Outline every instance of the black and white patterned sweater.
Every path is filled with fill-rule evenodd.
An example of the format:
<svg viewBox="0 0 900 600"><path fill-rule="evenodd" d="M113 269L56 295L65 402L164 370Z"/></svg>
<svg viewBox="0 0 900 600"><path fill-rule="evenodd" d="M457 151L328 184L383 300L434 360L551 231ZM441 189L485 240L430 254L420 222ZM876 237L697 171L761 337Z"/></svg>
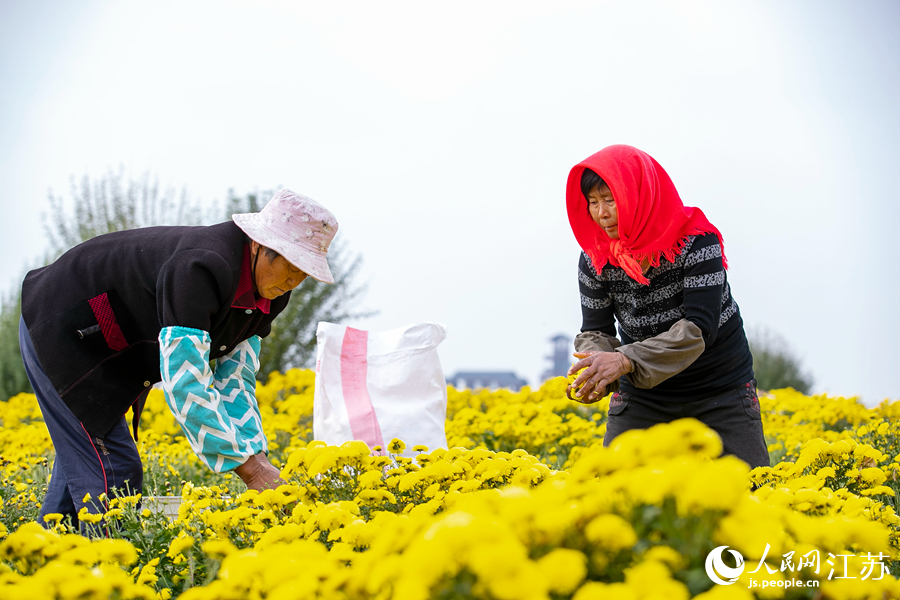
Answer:
<svg viewBox="0 0 900 600"><path fill-rule="evenodd" d="M582 332L598 331L615 337L617 321L619 338L623 344L643 341L665 332L681 319L688 319L701 330L705 347L701 355L683 371L650 389L637 390L625 376L620 379L620 390L638 394L643 397L663 401L687 401L703 399L746 383L753 378L752 360L738 307L731 293L722 259L721 246L715 233L690 236L682 252L670 263L663 258L659 267L650 267L645 275L651 282L647 286L632 280L621 268L606 264L598 276L586 254L582 253L579 263L579 282L583 319Z"/></svg>

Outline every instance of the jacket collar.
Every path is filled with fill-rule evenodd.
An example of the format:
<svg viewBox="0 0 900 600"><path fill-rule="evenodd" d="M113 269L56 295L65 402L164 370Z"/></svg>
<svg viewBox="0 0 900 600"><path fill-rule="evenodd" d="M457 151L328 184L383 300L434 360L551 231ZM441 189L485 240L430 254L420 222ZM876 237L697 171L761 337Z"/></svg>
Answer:
<svg viewBox="0 0 900 600"><path fill-rule="evenodd" d="M270 310L271 302L269 299L258 297L253 290L252 275L249 244L244 244L243 255L238 286L232 306L233 308L250 309L260 309L263 313L268 314Z"/></svg>

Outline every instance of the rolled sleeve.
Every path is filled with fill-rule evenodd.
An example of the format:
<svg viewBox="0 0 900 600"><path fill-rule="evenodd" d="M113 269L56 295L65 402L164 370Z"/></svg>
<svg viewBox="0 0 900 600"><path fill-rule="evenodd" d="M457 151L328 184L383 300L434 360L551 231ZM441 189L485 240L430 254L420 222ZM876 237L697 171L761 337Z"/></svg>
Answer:
<svg viewBox="0 0 900 600"><path fill-rule="evenodd" d="M626 376L633 385L640 389L650 389L686 369L703 353L705 346L701 330L693 323L686 319L680 319L668 331L640 342L635 342L617 347L614 351L624 354L632 363L633 371Z"/></svg>

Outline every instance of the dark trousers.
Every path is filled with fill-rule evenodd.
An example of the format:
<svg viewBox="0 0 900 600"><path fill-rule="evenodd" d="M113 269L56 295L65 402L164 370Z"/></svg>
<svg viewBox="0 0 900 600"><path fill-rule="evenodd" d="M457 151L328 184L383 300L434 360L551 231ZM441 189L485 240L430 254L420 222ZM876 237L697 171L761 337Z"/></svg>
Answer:
<svg viewBox="0 0 900 600"><path fill-rule="evenodd" d="M116 426L103 438L90 435L58 394L40 365L24 321L20 319L19 340L27 375L33 387L56 453L49 485L40 513L40 523L46 526L43 516L53 513L71 515L73 525L78 526L77 512L84 506L92 513L105 512L107 506L97 499L104 492L110 499L115 497L113 490L121 490L123 495L141 493L143 474L141 461L124 416ZM90 494L91 500L84 502L85 494Z"/></svg>
<svg viewBox="0 0 900 600"><path fill-rule="evenodd" d="M701 400L686 402L663 402L642 398L638 394L620 391L612 395L608 416L607 430L604 439L604 446L608 446L613 439L625 431L648 428L656 424L669 422L682 418L695 418L714 430L721 437L723 444L723 454L736 456L754 468L760 466L771 466L763 430L755 379L727 392Z"/></svg>

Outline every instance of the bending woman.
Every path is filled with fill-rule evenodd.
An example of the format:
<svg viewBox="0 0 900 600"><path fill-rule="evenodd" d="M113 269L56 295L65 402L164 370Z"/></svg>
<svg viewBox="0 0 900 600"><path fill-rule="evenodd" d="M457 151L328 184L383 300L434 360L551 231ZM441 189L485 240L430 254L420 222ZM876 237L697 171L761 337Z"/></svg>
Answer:
<svg viewBox="0 0 900 600"><path fill-rule="evenodd" d="M50 483L41 510L41 524L49 513L69 515L77 528L82 508L91 513L106 512L108 503L95 504L91 499L112 498L116 489L129 494L142 492L143 466L135 441L141 410L152 385L161 381L166 402L198 458L215 472L234 471L249 488L260 491L283 484L278 469L268 461L268 444L255 395L262 339L270 333L273 320L287 307L291 291L309 276L325 283L333 283L326 253L339 225L331 213L311 199L283 189L259 213L233 214L233 221L205 227L153 227L103 234L72 248L51 265L27 273L23 286L19 338L24 364L56 451ZM130 407L133 413L132 436L124 416Z"/></svg>
<svg viewBox="0 0 900 600"><path fill-rule="evenodd" d="M566 392L575 400L589 405L612 391L604 446L623 432L686 417L696 418L715 430L722 439L725 454L733 454L753 467L769 464L750 352L739 310L729 288L721 234L698 208L684 206L667 172L651 156L631 146L617 145L603 149L571 169L567 186L567 208L571 227L582 250L578 272L583 319L582 330L575 340L577 361L569 374L585 369Z"/></svg>

